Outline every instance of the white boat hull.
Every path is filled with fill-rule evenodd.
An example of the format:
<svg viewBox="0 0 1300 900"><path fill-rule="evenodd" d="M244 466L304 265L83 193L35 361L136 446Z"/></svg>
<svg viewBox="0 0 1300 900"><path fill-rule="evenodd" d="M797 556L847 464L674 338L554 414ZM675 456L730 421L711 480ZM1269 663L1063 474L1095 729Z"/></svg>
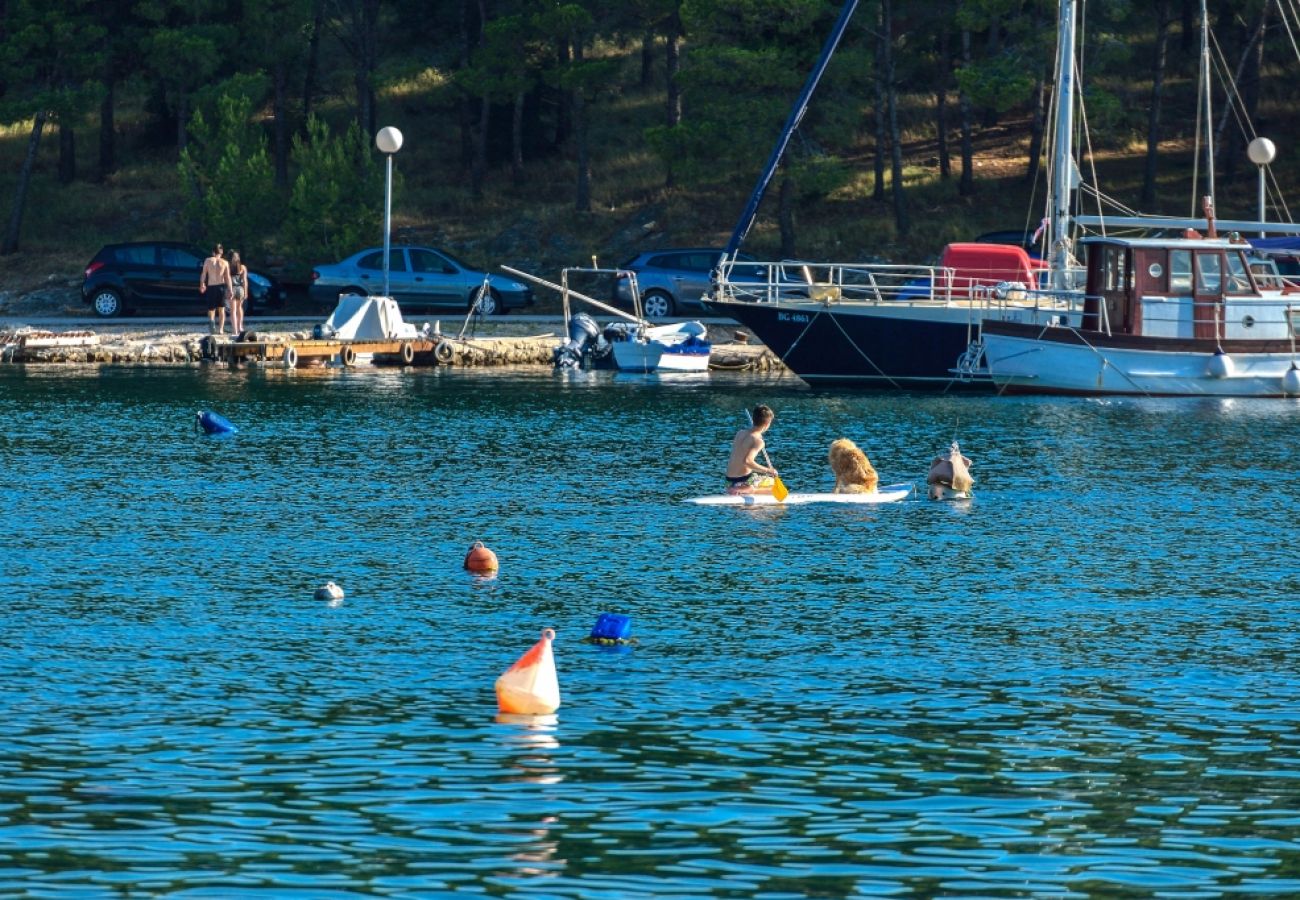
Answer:
<svg viewBox="0 0 1300 900"><path fill-rule="evenodd" d="M707 348L702 352L675 352L670 346L654 341L643 342L632 340L616 342L611 346L615 365L619 371L644 373L660 371L689 372L708 372L710 352Z"/></svg>
<svg viewBox="0 0 1300 900"><path fill-rule="evenodd" d="M1293 359L1289 353L1228 352L1230 372L1223 374L1224 363L1215 361L1213 351L1168 350L1107 346L1098 339L1087 343L1064 343L1021 336L987 333L983 335L984 361L990 377L999 390L1015 393L1233 397L1276 397L1289 395L1287 374Z"/></svg>
<svg viewBox="0 0 1300 900"><path fill-rule="evenodd" d="M713 495L691 498L684 501L695 505L722 506L763 506L796 505L816 503L829 503L863 505L889 503L901 501L911 494L914 488L909 484L884 486L874 493L789 493L782 502L769 494L732 494Z"/></svg>
<svg viewBox="0 0 1300 900"><path fill-rule="evenodd" d="M615 366L619 371L645 373L662 371L673 372L707 372L712 345L706 340L707 330L700 322L686 322L672 325L656 326L645 329L643 334L629 335L627 339L612 341L611 348Z"/></svg>

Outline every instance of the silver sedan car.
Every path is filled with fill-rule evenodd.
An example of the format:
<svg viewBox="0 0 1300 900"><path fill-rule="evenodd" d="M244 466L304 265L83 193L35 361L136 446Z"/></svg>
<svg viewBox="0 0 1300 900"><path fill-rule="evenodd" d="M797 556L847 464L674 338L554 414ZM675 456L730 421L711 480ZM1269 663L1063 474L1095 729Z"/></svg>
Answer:
<svg viewBox="0 0 1300 900"><path fill-rule="evenodd" d="M438 308L468 310L486 285L488 289L478 308L485 315L503 314L510 310L532 306L535 301L533 291L525 284L505 276L471 268L444 251L418 246L392 246L390 250L388 292L403 310ZM343 294L378 295L383 293L383 247L363 250L337 263L313 267L310 291L312 299L323 306L331 306Z"/></svg>

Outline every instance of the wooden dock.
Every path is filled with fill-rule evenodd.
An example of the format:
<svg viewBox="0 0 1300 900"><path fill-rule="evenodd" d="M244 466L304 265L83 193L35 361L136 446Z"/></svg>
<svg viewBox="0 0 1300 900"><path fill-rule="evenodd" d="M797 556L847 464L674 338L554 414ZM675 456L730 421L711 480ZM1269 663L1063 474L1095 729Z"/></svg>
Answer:
<svg viewBox="0 0 1300 900"><path fill-rule="evenodd" d="M494 337L466 339L434 334L406 340L364 339L346 340L296 337L292 335L251 333L245 341L224 340L211 336L204 338L204 357L237 365L247 362L290 368L332 365L352 367L362 358L379 365L410 366L464 365L481 366L551 363L555 343L554 334L522 338Z"/></svg>
<svg viewBox="0 0 1300 900"><path fill-rule="evenodd" d="M418 356L425 365L433 364L438 342L422 339L406 341L386 340L352 340L283 338L274 340L232 341L210 341L209 346L212 357L238 365L242 362L253 361L290 368L322 365L332 362L346 367L355 365L359 356L369 354L375 362L389 362L395 365L414 365Z"/></svg>

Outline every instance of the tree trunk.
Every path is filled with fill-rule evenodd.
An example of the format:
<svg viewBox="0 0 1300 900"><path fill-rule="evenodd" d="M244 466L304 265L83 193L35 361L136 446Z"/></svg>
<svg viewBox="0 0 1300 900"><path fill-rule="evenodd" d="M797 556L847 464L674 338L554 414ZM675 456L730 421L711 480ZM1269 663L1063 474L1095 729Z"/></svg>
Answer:
<svg viewBox="0 0 1300 900"><path fill-rule="evenodd" d="M471 195L476 199L482 199L487 167L487 146L491 107L490 99L485 95L479 99L479 113L474 138L474 151L471 169Z"/></svg>
<svg viewBox="0 0 1300 900"><path fill-rule="evenodd" d="M36 114L29 140L26 154L20 170L16 184L14 201L8 226L3 242L0 246L0 255L8 255L16 252L19 248L19 240L27 193L43 129L49 114L43 110Z"/></svg>
<svg viewBox="0 0 1300 900"><path fill-rule="evenodd" d="M1240 117L1254 119L1239 104L1244 103L1244 97L1237 96L1229 90L1228 101L1224 103L1215 133L1215 154L1221 158L1224 175L1229 178L1234 175L1244 149L1241 140L1225 144L1224 134L1229 117L1235 109ZM1268 0L1262 8L1258 18L1252 27L1249 39L1240 57L1230 84L1240 90L1247 80L1245 74L1256 58L1261 46L1272 2Z"/></svg>
<svg viewBox="0 0 1300 900"><path fill-rule="evenodd" d="M66 123L67 115L59 116L59 150L58 179L61 184L67 185L75 181L77 172L76 158L75 129Z"/></svg>
<svg viewBox="0 0 1300 900"><path fill-rule="evenodd" d="M892 0L882 0L884 27L883 41L886 53L885 65L888 114L890 135L892 196L896 228L900 236L906 236L910 229L910 221L907 209L904 180L901 136L898 125L897 106L897 88L895 82L895 63L892 51Z"/></svg>
<svg viewBox="0 0 1300 900"><path fill-rule="evenodd" d="M289 140L288 128L287 91L288 73L286 63L277 59L273 71L273 130L274 176L276 185L282 188L286 187L289 181L288 174Z"/></svg>
<svg viewBox="0 0 1300 900"><path fill-rule="evenodd" d="M571 132L572 98L572 90L560 89L558 107L556 111L555 138L555 146L562 147L567 141ZM560 39L557 49L557 59L558 67L562 70L566 68L572 59L570 44L567 40Z"/></svg>
<svg viewBox="0 0 1300 900"><path fill-rule="evenodd" d="M177 157L188 145L188 130L187 126L189 115L189 97L178 89L178 96L176 101L177 119Z"/></svg>
<svg viewBox="0 0 1300 900"><path fill-rule="evenodd" d="M1033 111L1031 123L1030 146L1025 181L1032 186L1036 182L1041 166L1045 131L1048 100L1047 83L1047 69L1048 63L1044 60L1039 66L1033 94ZM1035 5L1033 32L1038 33L1044 26L1042 2Z"/></svg>
<svg viewBox="0 0 1300 900"><path fill-rule="evenodd" d="M1031 123L1030 144L1025 180L1028 184L1033 185L1038 177L1041 166L1046 124L1046 111L1048 96L1046 74L1041 71L1036 80L1033 96L1033 111Z"/></svg>
<svg viewBox="0 0 1300 900"><path fill-rule="evenodd" d="M794 185L793 180L784 169L778 193L778 218L780 238L780 253L782 258L791 259L797 257L795 225L793 206Z"/></svg>
<svg viewBox="0 0 1300 900"><path fill-rule="evenodd" d="M936 112L937 154L941 180L948 180L951 175L951 167L950 154L947 137L948 128L947 115L947 103L949 76L951 69L949 62L949 50L950 30L945 26L941 28L938 57L941 71L936 96Z"/></svg>
<svg viewBox="0 0 1300 900"><path fill-rule="evenodd" d="M312 111L319 56L320 37L324 24L324 8L325 0L315 0L313 14L313 20L310 33L303 93L303 114L304 126Z"/></svg>
<svg viewBox="0 0 1300 900"><path fill-rule="evenodd" d="M98 179L103 181L116 170L115 147L115 78L109 73L105 79L105 94L100 107L99 156Z"/></svg>
<svg viewBox="0 0 1300 900"><path fill-rule="evenodd" d="M576 145L577 180L575 194L575 210L580 213L591 212L591 170L588 137L588 113L586 109L586 99L582 88L576 88L571 93L572 101L572 120ZM573 43L573 57L576 63L581 63L583 57L581 40L575 39Z"/></svg>
<svg viewBox="0 0 1300 900"><path fill-rule="evenodd" d="M887 113L884 82L885 78L884 63L883 4L882 10L878 13L874 87L875 144L873 165L874 179L872 200L883 201L885 197L885 154L887 147Z"/></svg>
<svg viewBox="0 0 1300 900"><path fill-rule="evenodd" d="M1147 145L1141 203L1144 208L1153 209L1156 199L1156 184L1158 172L1158 151L1160 139L1160 117L1162 108L1164 81L1168 54L1169 34L1172 18L1169 0L1160 0L1155 9L1157 32L1154 50L1152 91L1149 103Z"/></svg>
<svg viewBox="0 0 1300 900"><path fill-rule="evenodd" d="M670 128L680 124L682 117L682 94L679 82L679 77L681 60L680 51L682 35L680 21L674 16L670 24L665 43L666 85L666 123Z"/></svg>
<svg viewBox="0 0 1300 900"><path fill-rule="evenodd" d="M512 121L511 172L512 182L515 187L522 186L524 179L523 138L523 124L526 93L521 89L515 94L512 113Z"/></svg>
<svg viewBox="0 0 1300 900"><path fill-rule="evenodd" d="M971 196L974 192L973 171L972 111L969 96L963 91L959 91L959 104L961 123L961 143L962 173L959 185L959 194L963 197ZM971 61L971 35L969 29L964 29L961 37L963 65L969 65Z"/></svg>
<svg viewBox="0 0 1300 900"><path fill-rule="evenodd" d="M675 13L668 22L665 45L666 93L666 123L669 128L675 128L680 124L682 117L682 94L679 83L680 61L680 50L682 29L679 17ZM671 160L668 160L664 186L671 188L675 183L675 174Z"/></svg>
<svg viewBox="0 0 1300 900"><path fill-rule="evenodd" d="M647 29L643 34L640 57L640 86L642 90L647 90L653 86L653 75L655 32L651 29Z"/></svg>

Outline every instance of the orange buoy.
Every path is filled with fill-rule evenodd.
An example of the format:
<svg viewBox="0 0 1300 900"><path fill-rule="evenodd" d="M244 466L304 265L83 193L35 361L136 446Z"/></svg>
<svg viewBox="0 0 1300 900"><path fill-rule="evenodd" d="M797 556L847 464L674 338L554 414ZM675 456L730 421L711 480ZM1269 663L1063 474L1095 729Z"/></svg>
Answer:
<svg viewBox="0 0 1300 900"><path fill-rule="evenodd" d="M531 715L549 715L559 708L561 701L557 675L551 645L556 633L552 628L545 628L541 634L541 638L504 673L496 680L495 687L500 713Z"/></svg>
<svg viewBox="0 0 1300 900"><path fill-rule="evenodd" d="M464 568L474 573L485 573L496 572L499 567L497 558L494 552L489 549L480 541L476 541L469 550L464 560Z"/></svg>

